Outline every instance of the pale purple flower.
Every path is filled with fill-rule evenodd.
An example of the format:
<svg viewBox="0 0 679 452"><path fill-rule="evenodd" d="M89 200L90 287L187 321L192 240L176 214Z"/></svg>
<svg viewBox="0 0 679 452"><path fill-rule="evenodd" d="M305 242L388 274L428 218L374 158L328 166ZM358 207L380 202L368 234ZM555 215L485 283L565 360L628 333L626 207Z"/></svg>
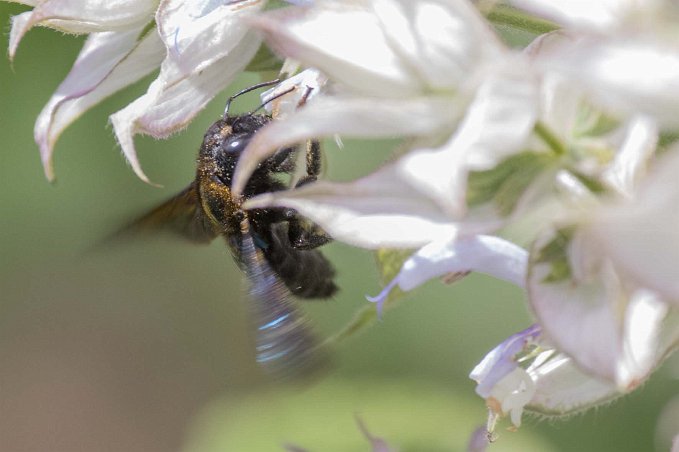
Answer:
<svg viewBox="0 0 679 452"><path fill-rule="evenodd" d="M477 382L476 393L485 399L490 412L487 432L492 435L497 419L507 415L516 427L520 427L523 412L525 408L549 415L566 414L598 404L619 395L615 386L605 381L591 377L579 370L568 356L560 353L547 342L543 335L542 328L536 324L510 337L491 351L485 357L473 370L469 377Z"/></svg>
<svg viewBox="0 0 679 452"><path fill-rule="evenodd" d="M399 273L384 289L378 296L368 298L371 302L376 302L380 313L390 291L396 286L405 291L412 290L430 279L449 274L466 274L472 271L485 273L512 283L520 287L524 287L528 255L526 251L512 243L494 236L477 235L457 239L453 238L446 241L429 243L417 251L405 261Z"/></svg>

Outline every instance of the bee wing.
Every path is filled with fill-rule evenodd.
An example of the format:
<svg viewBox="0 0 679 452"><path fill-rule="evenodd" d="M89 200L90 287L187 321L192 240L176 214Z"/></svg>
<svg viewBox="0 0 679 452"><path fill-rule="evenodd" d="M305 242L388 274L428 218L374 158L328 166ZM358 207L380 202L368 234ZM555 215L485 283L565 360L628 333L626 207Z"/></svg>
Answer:
<svg viewBox="0 0 679 452"><path fill-rule="evenodd" d="M113 235L111 239L125 238L152 233L167 232L195 243L209 243L220 233L203 212L195 181L181 192L175 196L156 207L146 214L137 219Z"/></svg>
<svg viewBox="0 0 679 452"><path fill-rule="evenodd" d="M319 342L305 317L297 310L292 295L284 283L272 269L260 251L256 247L246 218L243 222L240 255L244 270L248 278L250 311L257 331L256 338L256 355L258 363L272 376L282 379L296 379L310 376L327 365L329 360L328 352Z"/></svg>

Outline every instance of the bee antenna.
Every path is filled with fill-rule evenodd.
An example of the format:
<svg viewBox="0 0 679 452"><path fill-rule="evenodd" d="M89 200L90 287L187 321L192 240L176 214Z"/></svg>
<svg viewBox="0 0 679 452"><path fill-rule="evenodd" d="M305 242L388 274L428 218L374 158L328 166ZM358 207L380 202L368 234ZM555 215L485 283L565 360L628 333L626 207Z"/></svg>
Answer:
<svg viewBox="0 0 679 452"><path fill-rule="evenodd" d="M290 88L282 92L277 94L263 103L258 107L250 113L251 115L255 113L259 110L266 106L269 103L274 101L279 98L288 94L296 89L295 85L290 87Z"/></svg>
<svg viewBox="0 0 679 452"><path fill-rule="evenodd" d="M227 101L226 104L223 116L226 118L228 116L228 112L232 101L238 97L242 95L257 89L264 87L275 85L280 83L280 79L277 79L269 81L260 83L249 87L242 90L234 95L230 96Z"/></svg>

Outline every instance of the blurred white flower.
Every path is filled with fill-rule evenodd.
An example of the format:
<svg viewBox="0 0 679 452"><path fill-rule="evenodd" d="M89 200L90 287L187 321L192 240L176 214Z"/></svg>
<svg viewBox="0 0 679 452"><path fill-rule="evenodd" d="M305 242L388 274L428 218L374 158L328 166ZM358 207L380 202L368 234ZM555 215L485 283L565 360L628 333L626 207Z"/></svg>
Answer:
<svg viewBox="0 0 679 452"><path fill-rule="evenodd" d="M529 301L543 328L558 349L568 354L583 370L613 383L622 391L629 391L637 387L679 344L679 312L676 282L679 277L679 239L676 201L679 191L675 180L679 165L679 152L673 150L657 162L654 169L626 196L593 202L591 195L577 212L577 221L554 231L545 230L533 246L528 281ZM630 171L630 166L620 165L621 171Z"/></svg>
<svg viewBox="0 0 679 452"><path fill-rule="evenodd" d="M157 138L166 137L186 125L214 96L231 82L245 67L259 47L260 39L243 20L261 10L267 0L234 0L225 2L172 0L90 0L84 1L62 0L48 0L40 2L22 2L36 7L13 18L9 50L12 58L21 39L32 26L42 25L73 33L91 33L71 70L39 116L33 132L40 149L47 179L54 179L52 159L54 145L63 130L88 109L118 90L140 79L160 66L160 73L146 93L122 110L110 116L115 134L129 163L139 177L148 182L137 158L132 138L137 133L149 134Z"/></svg>
<svg viewBox="0 0 679 452"><path fill-rule="evenodd" d="M644 114L651 116L662 127L679 127L679 118L676 114L676 106L679 101L679 35L676 31L679 8L675 2L668 0L606 0L591 2L572 0L555 2L547 0L510 0L512 4L565 25L562 31L568 38L541 55L538 63L545 69L558 72L585 90L591 99L615 114L624 116Z"/></svg>

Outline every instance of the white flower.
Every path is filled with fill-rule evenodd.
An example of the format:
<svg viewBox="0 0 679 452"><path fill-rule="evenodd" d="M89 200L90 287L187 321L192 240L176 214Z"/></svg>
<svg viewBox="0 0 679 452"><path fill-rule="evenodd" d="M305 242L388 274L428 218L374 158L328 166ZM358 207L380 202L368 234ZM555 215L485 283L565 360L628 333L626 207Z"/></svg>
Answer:
<svg viewBox="0 0 679 452"><path fill-rule="evenodd" d="M465 0L430 0L414 2L400 0L358 1L318 2L307 8L289 8L262 15L253 21L276 51L326 73L333 88L284 120L271 123L253 139L241 159L233 184L234 192L238 193L258 161L283 145L334 134L369 137L417 137L416 146L428 149L430 155L437 151L449 166L443 182L440 175L434 175L432 181L439 189L463 182L467 162L457 154L467 153L472 145L486 152L485 161L478 164L490 166L502 156L516 151L531 129L535 116L535 83L517 55L504 48L473 7ZM466 116L466 133L455 141L450 137L471 102L473 106ZM446 209L462 210L459 199L451 201L447 192ZM463 175L452 183L457 166ZM406 165L414 169L418 163L414 162ZM395 185L405 182L400 179L391 182Z"/></svg>
<svg viewBox="0 0 679 452"><path fill-rule="evenodd" d="M676 282L679 277L679 242L676 200L679 192L675 177L679 169L679 152L674 150L657 162L655 167L633 191L628 191L618 199L593 203L590 196L585 203L587 208L578 210L578 220L556 232L545 231L536 242L532 251L528 282L529 300L538 319L557 348L570 355L583 370L612 382L622 391L634 390L679 344L679 313ZM630 166L620 164L621 169L629 170Z"/></svg>
<svg viewBox="0 0 679 452"><path fill-rule="evenodd" d="M535 325L513 335L489 352L470 374L470 378L477 382L476 393L485 399L490 412L489 433L491 433L498 418L508 415L516 428L521 425L522 415L525 408L548 415L558 415L572 413L606 401L620 394L613 384L588 376L577 368L569 357L556 351L545 339L540 325Z"/></svg>
<svg viewBox="0 0 679 452"><path fill-rule="evenodd" d="M91 33L71 71L39 115L34 132L41 154L46 175L50 180L54 178L52 159L54 145L63 130L88 109L116 91L138 80L160 66L160 73L144 95L111 117L115 134L130 164L139 177L148 181L138 162L132 139L135 133L144 133L159 138L167 136L183 127L220 91L230 83L252 58L261 41L243 20L262 9L266 0L235 0L226 2L171 0L130 0L102 1L47 0L40 2L24 2L34 5L34 9L13 18L10 40L10 56L14 55L20 40L29 29L38 24L73 33Z"/></svg>
<svg viewBox="0 0 679 452"><path fill-rule="evenodd" d="M310 101L321 93L327 82L327 77L319 71L315 69L307 69L289 78L284 80L276 86L262 93L260 97L265 109L275 117L281 119L293 113L304 104Z"/></svg>
<svg viewBox="0 0 679 452"><path fill-rule="evenodd" d="M558 72L583 88L593 100L617 115L637 115L641 113L653 117L661 126L674 128L679 125L676 107L679 101L679 36L676 32L676 20L679 10L675 2L667 0L605 0L590 2L571 0L555 2L547 0L510 0L517 6L565 25L562 33L569 37L539 57L539 64L545 69Z"/></svg>
<svg viewBox="0 0 679 452"><path fill-rule="evenodd" d="M458 275L464 275L472 271L485 273L512 283L520 287L525 285L526 268L528 255L526 251L510 242L497 237L480 235L460 238L454 238L440 242L432 242L417 251L405 261L399 273L384 289L378 296L369 300L377 303L380 312L389 292L397 285L401 290L410 291L432 278L449 274Z"/></svg>

